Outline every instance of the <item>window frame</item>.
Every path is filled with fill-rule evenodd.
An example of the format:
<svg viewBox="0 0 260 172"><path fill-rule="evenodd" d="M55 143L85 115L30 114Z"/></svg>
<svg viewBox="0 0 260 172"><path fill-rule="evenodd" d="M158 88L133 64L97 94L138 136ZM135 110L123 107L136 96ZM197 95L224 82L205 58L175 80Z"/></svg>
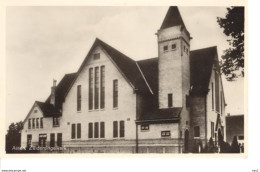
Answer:
<svg viewBox="0 0 260 172"><path fill-rule="evenodd" d="M118 108L118 91L119 93L118 86L118 79L114 79L113 82L113 107L114 109Z"/></svg>
<svg viewBox="0 0 260 172"><path fill-rule="evenodd" d="M147 131L151 130L150 129L150 128L149 124L141 124L140 128L142 132Z"/></svg>
<svg viewBox="0 0 260 172"><path fill-rule="evenodd" d="M194 138L200 138L200 126L194 126ZM197 136L197 134L198 134L198 135Z"/></svg>
<svg viewBox="0 0 260 172"><path fill-rule="evenodd" d="M89 100L88 98L89 104L89 110L93 110L94 102L94 70L93 68L89 68Z"/></svg>
<svg viewBox="0 0 260 172"><path fill-rule="evenodd" d="M161 131L161 137L163 138L167 138L171 137L171 131L169 130L165 130Z"/></svg>
<svg viewBox="0 0 260 172"><path fill-rule="evenodd" d="M81 112L82 97L82 90L81 85L77 85L77 112Z"/></svg>
<svg viewBox="0 0 260 172"><path fill-rule="evenodd" d="M171 107L173 107L173 95L174 94L170 93L168 95L168 105L169 109Z"/></svg>

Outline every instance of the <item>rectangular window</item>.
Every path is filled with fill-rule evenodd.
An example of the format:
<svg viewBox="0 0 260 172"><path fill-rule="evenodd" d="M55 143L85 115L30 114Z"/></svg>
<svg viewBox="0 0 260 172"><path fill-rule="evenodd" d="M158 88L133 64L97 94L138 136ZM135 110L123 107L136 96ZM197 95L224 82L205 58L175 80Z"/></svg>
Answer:
<svg viewBox="0 0 260 172"><path fill-rule="evenodd" d="M81 111L81 85L78 85L77 88L77 111Z"/></svg>
<svg viewBox="0 0 260 172"><path fill-rule="evenodd" d="M72 124L71 127L71 138L74 139L75 139L76 135L76 128L75 124Z"/></svg>
<svg viewBox="0 0 260 172"><path fill-rule="evenodd" d="M175 50L176 48L176 44L172 44L172 50Z"/></svg>
<svg viewBox="0 0 260 172"><path fill-rule="evenodd" d="M113 124L113 136L114 138L118 137L118 121L114 121Z"/></svg>
<svg viewBox="0 0 260 172"><path fill-rule="evenodd" d="M215 105L214 100L214 85L215 84L211 83L212 95L212 110L214 110L214 103Z"/></svg>
<svg viewBox="0 0 260 172"><path fill-rule="evenodd" d="M32 145L32 136L33 135L29 134L27 136L27 147L31 147Z"/></svg>
<svg viewBox="0 0 260 172"><path fill-rule="evenodd" d="M94 124L94 138L99 138L99 124L100 123L96 122Z"/></svg>
<svg viewBox="0 0 260 172"><path fill-rule="evenodd" d="M89 123L88 137L89 138L93 138L93 123Z"/></svg>
<svg viewBox="0 0 260 172"><path fill-rule="evenodd" d="M57 136L57 145L58 147L62 147L62 133L58 133Z"/></svg>
<svg viewBox="0 0 260 172"><path fill-rule="evenodd" d="M50 147L55 147L55 135L56 134L52 133L50 135Z"/></svg>
<svg viewBox="0 0 260 172"><path fill-rule="evenodd" d="M96 60L100 59L100 53L96 53L95 55L94 53L94 60Z"/></svg>
<svg viewBox="0 0 260 172"><path fill-rule="evenodd" d="M173 106L172 95L173 94L168 94L168 107L172 107Z"/></svg>
<svg viewBox="0 0 260 172"><path fill-rule="evenodd" d="M100 138L105 138L105 124L106 123L102 122L100 124Z"/></svg>
<svg viewBox="0 0 260 172"><path fill-rule="evenodd" d="M169 131L161 131L161 137L170 137L171 136L171 132Z"/></svg>
<svg viewBox="0 0 260 172"><path fill-rule="evenodd" d="M95 109L98 109L99 107L99 67L95 67L95 98L94 96L95 102L94 100L95 104Z"/></svg>
<svg viewBox="0 0 260 172"><path fill-rule="evenodd" d="M214 122L211 122L211 137L214 138Z"/></svg>
<svg viewBox="0 0 260 172"><path fill-rule="evenodd" d="M93 68L90 68L89 71L89 110L92 110L93 108L93 82L94 84L93 77Z"/></svg>
<svg viewBox="0 0 260 172"><path fill-rule="evenodd" d="M125 137L125 125L124 121L120 121L120 137Z"/></svg>
<svg viewBox="0 0 260 172"><path fill-rule="evenodd" d="M36 118L36 128L39 128L39 118Z"/></svg>
<svg viewBox="0 0 260 172"><path fill-rule="evenodd" d="M168 50L168 45L164 46L163 45L163 50L166 51Z"/></svg>
<svg viewBox="0 0 260 172"><path fill-rule="evenodd" d="M57 117L53 117L53 127L59 127L59 118Z"/></svg>
<svg viewBox="0 0 260 172"><path fill-rule="evenodd" d="M149 129L149 125L148 124L144 124L142 125L141 126L141 131L148 131Z"/></svg>
<svg viewBox="0 0 260 172"><path fill-rule="evenodd" d="M113 106L114 108L118 107L118 80L113 80Z"/></svg>
<svg viewBox="0 0 260 172"><path fill-rule="evenodd" d="M101 106L100 104L102 110L103 109L105 108L105 66L101 66Z"/></svg>
<svg viewBox="0 0 260 172"><path fill-rule="evenodd" d="M31 119L29 119L28 122L28 129L31 129Z"/></svg>
<svg viewBox="0 0 260 172"><path fill-rule="evenodd" d="M81 138L81 124L79 122L77 125L77 137L78 139Z"/></svg>
<svg viewBox="0 0 260 172"><path fill-rule="evenodd" d="M42 147L46 147L47 139L47 134L39 134L39 146Z"/></svg>
<svg viewBox="0 0 260 172"><path fill-rule="evenodd" d="M33 118L32 121L32 127L34 130L35 126L35 118Z"/></svg>
<svg viewBox="0 0 260 172"><path fill-rule="evenodd" d="M200 137L200 127L199 126L195 126L194 129L194 137Z"/></svg>
<svg viewBox="0 0 260 172"><path fill-rule="evenodd" d="M43 128L43 118L40 118L40 128Z"/></svg>

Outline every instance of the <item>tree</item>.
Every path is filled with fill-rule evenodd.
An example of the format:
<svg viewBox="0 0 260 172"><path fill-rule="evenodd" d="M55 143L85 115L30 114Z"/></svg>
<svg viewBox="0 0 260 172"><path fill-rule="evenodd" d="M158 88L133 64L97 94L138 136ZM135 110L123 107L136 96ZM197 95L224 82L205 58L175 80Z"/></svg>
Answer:
<svg viewBox="0 0 260 172"><path fill-rule="evenodd" d="M244 7L230 7L232 8L227 8L227 13L225 17L226 18L222 18L218 17L217 20L218 23L223 30L224 34L228 36L229 37L227 41L229 42L230 47L224 51L224 55L222 56L222 60L220 61L220 65L222 73L226 76L226 80L231 81L233 80L239 76L244 76Z"/></svg>
<svg viewBox="0 0 260 172"><path fill-rule="evenodd" d="M6 152L10 152L12 150L13 146L20 147L21 145L21 133L20 133L23 128L23 122L22 121L15 123L11 123L9 126L8 131L7 129L6 140Z"/></svg>
<svg viewBox="0 0 260 172"><path fill-rule="evenodd" d="M231 153L240 153L240 147L238 143L237 137L235 136L234 136L231 146L231 151L230 149Z"/></svg>

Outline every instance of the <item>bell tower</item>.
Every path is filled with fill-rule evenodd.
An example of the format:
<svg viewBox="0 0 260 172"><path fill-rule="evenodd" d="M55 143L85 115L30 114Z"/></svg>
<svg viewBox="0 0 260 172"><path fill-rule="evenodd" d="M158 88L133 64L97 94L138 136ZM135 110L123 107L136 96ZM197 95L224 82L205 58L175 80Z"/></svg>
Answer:
<svg viewBox="0 0 260 172"><path fill-rule="evenodd" d="M190 85L190 63L189 59L190 49L190 35L186 28L179 11L176 6L170 6L168 11L160 28L157 33L158 39L158 51L159 61L158 65L159 73L159 94L159 108L184 107L186 103L185 102L185 96L189 93Z"/></svg>

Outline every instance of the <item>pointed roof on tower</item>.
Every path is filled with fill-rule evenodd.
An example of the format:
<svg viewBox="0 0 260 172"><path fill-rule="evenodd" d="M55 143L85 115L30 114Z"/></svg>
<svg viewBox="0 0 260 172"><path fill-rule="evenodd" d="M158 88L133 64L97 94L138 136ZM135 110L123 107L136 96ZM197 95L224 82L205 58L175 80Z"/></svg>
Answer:
<svg viewBox="0 0 260 172"><path fill-rule="evenodd" d="M185 27L185 25L183 21L180 13L177 6L170 6L166 15L166 17L165 17L160 29L164 29L175 26L181 25Z"/></svg>

